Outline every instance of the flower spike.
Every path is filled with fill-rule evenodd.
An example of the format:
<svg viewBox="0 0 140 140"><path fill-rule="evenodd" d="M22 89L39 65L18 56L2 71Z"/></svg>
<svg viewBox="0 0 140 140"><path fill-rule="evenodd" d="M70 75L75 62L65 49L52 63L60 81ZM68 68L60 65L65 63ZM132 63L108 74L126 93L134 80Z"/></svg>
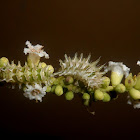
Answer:
<svg viewBox="0 0 140 140"><path fill-rule="evenodd" d="M38 44L34 46L28 41L26 41L27 48L24 48L24 52L27 57L27 62L22 66L19 60L17 65L13 61L9 62L9 60L5 57L0 58L0 82L6 82L11 84L13 88L18 84L20 89L24 90L24 96L29 99L38 101L42 102L42 98L46 95L47 92L52 92L59 96L65 96L66 100L70 101L76 96L74 95L78 93L82 94L82 100L84 105L87 106L91 105L91 102L108 102L113 99L115 100L121 94L128 92L128 104L132 104L134 108L140 108L140 73L137 74L137 76L129 73L130 69L121 62L117 62L109 61L108 67L105 67L105 65L98 65L100 58L92 62L90 61L91 55L90 53L86 59L82 52L79 57L76 52L73 58L72 58L66 54L64 55L65 61L59 60L60 64L60 68L59 71L54 73L54 69L52 65L49 65L44 62L40 62L41 57L49 58L49 55L43 50L43 46ZM111 78L104 75L109 71L111 71ZM137 65L140 65L140 61L137 61ZM125 76L124 80L121 79Z"/></svg>

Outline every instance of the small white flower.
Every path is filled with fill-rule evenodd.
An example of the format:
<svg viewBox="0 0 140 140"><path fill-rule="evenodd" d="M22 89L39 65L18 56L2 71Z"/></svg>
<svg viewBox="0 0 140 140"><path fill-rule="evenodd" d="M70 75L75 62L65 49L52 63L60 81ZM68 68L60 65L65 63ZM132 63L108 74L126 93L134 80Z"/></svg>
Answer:
<svg viewBox="0 0 140 140"><path fill-rule="evenodd" d="M24 48L24 51L25 55L29 53L29 54L32 53L38 55L39 57L43 57L44 56L47 60L49 57L49 56L46 52L42 50L43 46L38 44L34 46L28 41L26 41L26 43L24 44L26 44L28 48Z"/></svg>
<svg viewBox="0 0 140 140"><path fill-rule="evenodd" d="M140 66L140 61L137 61L137 65Z"/></svg>
<svg viewBox="0 0 140 140"><path fill-rule="evenodd" d="M38 101L42 102L42 96L43 98L46 94L46 92L47 86L42 87L41 85L35 83L35 85L26 85L27 88L24 89L24 93L25 91L24 96L30 99L31 100L35 99L36 101L40 100Z"/></svg>
<svg viewBox="0 0 140 140"><path fill-rule="evenodd" d="M126 78L129 74L130 68L129 68L121 62L117 62L109 61L109 65L105 71L111 71L115 72L119 75L125 75Z"/></svg>

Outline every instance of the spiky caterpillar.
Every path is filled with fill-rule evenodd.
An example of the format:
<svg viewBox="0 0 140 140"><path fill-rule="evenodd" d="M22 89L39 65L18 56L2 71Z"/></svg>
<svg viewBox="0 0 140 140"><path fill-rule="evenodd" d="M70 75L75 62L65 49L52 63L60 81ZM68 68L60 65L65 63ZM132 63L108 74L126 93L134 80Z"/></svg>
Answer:
<svg viewBox="0 0 140 140"><path fill-rule="evenodd" d="M60 63L61 68L60 68L59 72L55 73L55 75L63 76L68 75L75 77L73 78L75 79L83 82L86 87L90 87L92 88L96 87L100 87L100 86L102 83L103 78L102 76L106 73L104 72L99 71L102 69L104 65L100 66L97 66L97 64L99 61L99 59L93 62L90 62L90 58L91 56L90 54L87 58L83 58L83 53L81 53L80 57L77 56L77 52L73 58L68 57L65 53L65 60L63 61L61 60L59 61Z"/></svg>
<svg viewBox="0 0 140 140"><path fill-rule="evenodd" d="M20 61L19 61L17 66L14 62L13 60L10 65L9 61L5 68L4 67L0 68L0 80L2 81L6 81L8 83L18 83L19 85L26 84L34 84L32 83L44 84L50 86L52 83L52 74L53 72L51 68L50 70L51 65L46 65L45 67L41 67L41 65L30 67L28 65L26 61L25 64L22 68Z"/></svg>

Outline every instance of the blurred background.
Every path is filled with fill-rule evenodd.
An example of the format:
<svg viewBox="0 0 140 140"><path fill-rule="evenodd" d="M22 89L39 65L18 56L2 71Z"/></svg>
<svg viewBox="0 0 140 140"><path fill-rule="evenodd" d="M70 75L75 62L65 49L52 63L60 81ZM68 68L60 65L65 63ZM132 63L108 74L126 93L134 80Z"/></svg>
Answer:
<svg viewBox="0 0 140 140"><path fill-rule="evenodd" d="M26 59L26 57L23 52L25 45L25 41L28 40L34 45L39 44L45 46L44 49L50 56L49 60L41 59L45 62L54 66L56 72L59 67L59 59L64 59L64 54L67 54L72 57L74 56L75 52L84 53L85 58L90 52L92 56L90 60L94 61L101 56L100 64L108 63L109 60L120 62L122 62L132 69L130 70L134 75L138 73L140 68L136 64L137 60L140 60L140 0L88 0L84 1L78 0L29 0L16 0L12 1L8 0L6 1L1 1L0 16L0 57L5 56L11 61L14 60L16 64L19 59L23 65ZM73 138L106 138L110 139L121 138L134 138L139 136L140 116L140 110L134 110L132 106L127 105L127 93L119 96L119 98L108 103L97 102L92 104L88 109L95 112L94 116L88 112L86 107L82 103L81 99L77 94L72 101L66 101L64 96L58 97L56 95L49 93L43 98L43 102L39 103L29 100L23 96L23 91L16 89L12 90L6 86L0 86L0 134L6 136L34 136L65 139Z"/></svg>

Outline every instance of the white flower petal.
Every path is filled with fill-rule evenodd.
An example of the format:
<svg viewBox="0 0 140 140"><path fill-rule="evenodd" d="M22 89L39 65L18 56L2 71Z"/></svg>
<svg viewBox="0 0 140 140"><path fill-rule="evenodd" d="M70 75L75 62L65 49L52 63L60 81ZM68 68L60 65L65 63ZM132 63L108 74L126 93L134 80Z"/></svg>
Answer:
<svg viewBox="0 0 140 140"><path fill-rule="evenodd" d="M26 56L28 53L32 53L31 52L29 48L24 48L24 52Z"/></svg>
<svg viewBox="0 0 140 140"><path fill-rule="evenodd" d="M42 96L43 98L46 94L46 88L47 90L46 86L42 87L41 85L35 83L35 85L26 85L26 88L24 90L25 93L24 94L25 97L30 99L31 100L36 99L34 100L39 100L41 103L42 99ZM32 93L36 92L35 93L35 94Z"/></svg>
<svg viewBox="0 0 140 140"><path fill-rule="evenodd" d="M109 61L109 66L105 69L106 73L107 71L111 71L116 72L120 75L122 74L125 75L126 78L129 74L130 68L129 68L121 62L117 62Z"/></svg>
<svg viewBox="0 0 140 140"><path fill-rule="evenodd" d="M46 52L42 50L43 46L38 44L34 46L28 41L26 41L26 43L24 44L26 44L28 48L24 48L24 51L25 55L29 53L34 53L38 55L40 57L45 57L47 60L49 57L49 56Z"/></svg>

